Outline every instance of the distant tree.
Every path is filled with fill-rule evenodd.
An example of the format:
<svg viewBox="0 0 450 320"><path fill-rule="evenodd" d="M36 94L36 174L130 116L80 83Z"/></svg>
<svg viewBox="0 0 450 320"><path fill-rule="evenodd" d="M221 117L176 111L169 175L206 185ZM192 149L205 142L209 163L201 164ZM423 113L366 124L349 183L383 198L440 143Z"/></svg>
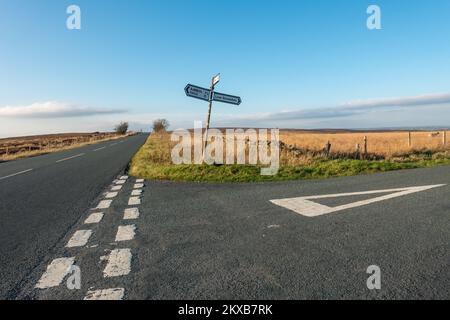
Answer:
<svg viewBox="0 0 450 320"><path fill-rule="evenodd" d="M119 134L123 135L127 133L129 125L128 122L122 122L116 126L115 129L114 129L117 134Z"/></svg>
<svg viewBox="0 0 450 320"><path fill-rule="evenodd" d="M153 131L156 132L167 131L170 125L168 120L164 119L158 119L153 122Z"/></svg>

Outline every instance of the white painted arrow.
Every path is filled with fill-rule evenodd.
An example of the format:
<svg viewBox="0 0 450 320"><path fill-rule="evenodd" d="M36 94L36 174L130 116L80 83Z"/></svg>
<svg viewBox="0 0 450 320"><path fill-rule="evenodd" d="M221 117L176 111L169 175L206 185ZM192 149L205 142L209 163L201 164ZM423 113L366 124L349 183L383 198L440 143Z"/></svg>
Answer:
<svg viewBox="0 0 450 320"><path fill-rule="evenodd" d="M445 184L441 184L439 185L435 185L411 187L392 189L379 190L359 192L310 196L294 198L271 200L274 204L285 208L307 217L315 217L340 211L366 205L407 195L431 189L445 186ZM377 194L380 193L390 193L390 194L377 197L370 199L355 202L335 207L331 207L313 202L312 200L350 196Z"/></svg>

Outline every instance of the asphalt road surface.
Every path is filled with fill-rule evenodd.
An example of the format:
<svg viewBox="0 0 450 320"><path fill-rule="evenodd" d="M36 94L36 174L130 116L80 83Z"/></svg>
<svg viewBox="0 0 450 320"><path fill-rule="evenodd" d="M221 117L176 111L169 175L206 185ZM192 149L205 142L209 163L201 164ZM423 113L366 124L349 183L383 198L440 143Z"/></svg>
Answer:
<svg viewBox="0 0 450 320"><path fill-rule="evenodd" d="M142 136L130 139L115 151L111 149L109 155L84 165L77 164L82 158L68 160L65 167L58 170L49 165L47 178L30 179L38 170L1 182L2 218L9 226L2 223L2 257L2 297L10 299L320 299L450 299L450 293L450 196L450 166L324 180L247 184L210 184L140 181L122 172L132 153L144 140ZM367 283L369 266L378 266L381 272L381 290L369 290ZM78 287L72 285L78 276L81 282ZM11 199L8 205L3 205L3 199Z"/></svg>
<svg viewBox="0 0 450 320"><path fill-rule="evenodd" d="M14 299L27 277L50 253L67 231L75 224L103 190L119 172L124 171L132 156L146 140L147 135L139 135L128 138L100 143L79 148L11 162L0 163L0 258L0 299Z"/></svg>

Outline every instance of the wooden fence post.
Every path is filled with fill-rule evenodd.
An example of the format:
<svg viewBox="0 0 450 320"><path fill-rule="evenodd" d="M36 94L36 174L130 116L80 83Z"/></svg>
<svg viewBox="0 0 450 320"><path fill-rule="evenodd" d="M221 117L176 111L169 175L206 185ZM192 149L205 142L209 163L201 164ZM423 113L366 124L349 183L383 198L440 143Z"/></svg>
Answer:
<svg viewBox="0 0 450 320"><path fill-rule="evenodd" d="M411 147L412 145L412 140L411 133L409 130L408 135L408 146Z"/></svg>
<svg viewBox="0 0 450 320"><path fill-rule="evenodd" d="M325 146L325 151L327 159L328 158L330 154L331 148L331 144L329 140Z"/></svg>
<svg viewBox="0 0 450 320"><path fill-rule="evenodd" d="M363 159L366 160L367 158L367 136L364 136L364 152Z"/></svg>
<svg viewBox="0 0 450 320"><path fill-rule="evenodd" d="M356 159L360 159L360 153L361 155L360 150L360 146L359 142L356 146Z"/></svg>
<svg viewBox="0 0 450 320"><path fill-rule="evenodd" d="M447 132L445 131L443 131L443 142L444 148L446 146L447 142Z"/></svg>

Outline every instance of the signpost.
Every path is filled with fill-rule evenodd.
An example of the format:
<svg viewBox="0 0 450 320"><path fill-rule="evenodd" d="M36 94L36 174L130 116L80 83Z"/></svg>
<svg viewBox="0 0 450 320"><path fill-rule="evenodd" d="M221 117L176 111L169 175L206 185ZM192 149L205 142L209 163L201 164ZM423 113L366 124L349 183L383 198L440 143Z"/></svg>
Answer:
<svg viewBox="0 0 450 320"><path fill-rule="evenodd" d="M208 131L210 127L210 123L212 107L212 102L215 101L230 104L236 105L240 105L242 101L240 97L226 94L220 93L214 91L216 85L220 80L220 74L218 74L213 77L211 81L211 85L210 89L203 88L195 85L189 84L185 87L185 92L188 97L190 97L206 101L209 103L206 127L204 148L203 157L204 157L207 145L208 135Z"/></svg>

